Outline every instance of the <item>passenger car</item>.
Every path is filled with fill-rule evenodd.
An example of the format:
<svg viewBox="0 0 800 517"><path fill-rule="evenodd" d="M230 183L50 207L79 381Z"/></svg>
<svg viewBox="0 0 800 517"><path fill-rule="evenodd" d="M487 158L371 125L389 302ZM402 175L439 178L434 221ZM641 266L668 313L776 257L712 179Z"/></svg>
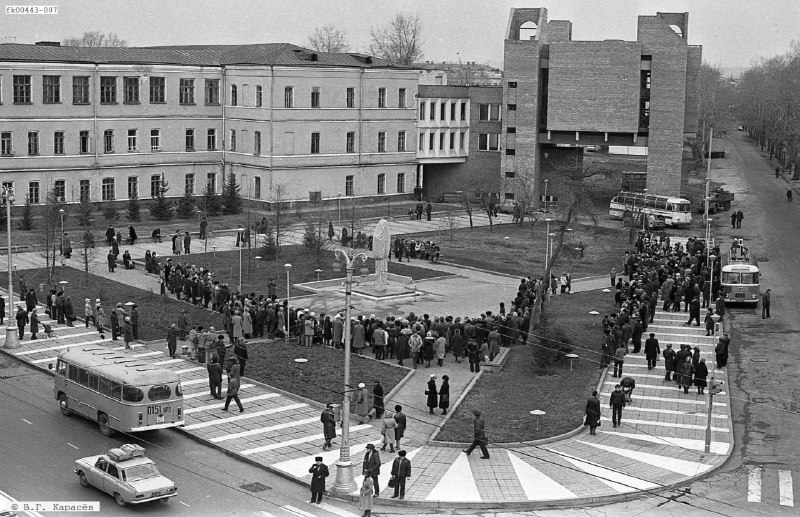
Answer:
<svg viewBox="0 0 800 517"><path fill-rule="evenodd" d="M177 494L177 487L175 483L161 474L153 461L145 456L143 447L133 444L126 444L119 448L111 449L105 454L90 456L76 460L74 471L83 487L93 486L113 496L118 505L137 504L158 500L166 502Z"/></svg>

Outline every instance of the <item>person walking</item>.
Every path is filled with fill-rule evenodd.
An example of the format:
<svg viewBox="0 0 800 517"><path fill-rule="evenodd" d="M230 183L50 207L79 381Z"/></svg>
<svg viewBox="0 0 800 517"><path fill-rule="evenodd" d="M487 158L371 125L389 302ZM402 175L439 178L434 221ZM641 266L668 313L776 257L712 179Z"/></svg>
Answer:
<svg viewBox="0 0 800 517"><path fill-rule="evenodd" d="M74 312L74 307L70 296L66 296L64 303L64 316L66 324L70 327L74 327L74 322L76 319Z"/></svg>
<svg viewBox="0 0 800 517"><path fill-rule="evenodd" d="M679 380L679 389L684 388L684 393L688 394L689 387L692 385L692 381L693 375L695 370L692 364L692 360L691 356L686 356L686 358L680 367Z"/></svg>
<svg viewBox="0 0 800 517"><path fill-rule="evenodd" d="M390 448L390 453L395 453L395 441L396 439L395 432L397 424L393 414L389 411L385 411L383 419L381 433L383 437L381 451L385 451L387 444Z"/></svg>
<svg viewBox="0 0 800 517"><path fill-rule="evenodd" d="M431 374L427 383L427 387L425 393L427 400L426 404L429 409L429 414L434 414L434 410L438 405L438 392L436 384L436 374Z"/></svg>
<svg viewBox="0 0 800 517"><path fill-rule="evenodd" d="M623 366L626 353L627 353L624 344L620 344L617 348L614 353L614 372L612 377L616 378L618 377L622 377Z"/></svg>
<svg viewBox="0 0 800 517"><path fill-rule="evenodd" d="M614 390L610 396L609 404L612 410L612 423L614 428L621 424L622 414L622 410L626 404L625 396L620 384L616 384Z"/></svg>
<svg viewBox="0 0 800 517"><path fill-rule="evenodd" d="M731 228L734 229L736 228L737 212L733 211L731 214L730 220L731 224Z"/></svg>
<svg viewBox="0 0 800 517"><path fill-rule="evenodd" d="M713 317L713 309L709 308L704 320L705 327L706 331L706 336L715 336L715 323Z"/></svg>
<svg viewBox="0 0 800 517"><path fill-rule="evenodd" d="M37 340L37 334L39 331L39 320L36 307L34 307L31 311L29 316L30 322L31 340Z"/></svg>
<svg viewBox="0 0 800 517"><path fill-rule="evenodd" d="M378 485L373 478L365 477L359 494L359 501L358 508L363 511L362 517L370 517L373 506L373 487ZM379 495L376 492L375 495Z"/></svg>
<svg viewBox="0 0 800 517"><path fill-rule="evenodd" d="M411 461L407 459L405 450L398 450L398 456L393 462L391 470L391 474L394 480L394 491L392 498L404 499L405 491L406 479L411 476Z"/></svg>
<svg viewBox="0 0 800 517"><path fill-rule="evenodd" d="M699 362L695 368L695 374L694 383L697 388L697 393L701 395L704 394L704 390L707 385L707 379L709 372L706 362L706 358L701 358Z"/></svg>
<svg viewBox="0 0 800 517"><path fill-rule="evenodd" d="M177 347L178 332L175 324L174 323L170 325L166 338L170 358L175 358Z"/></svg>
<svg viewBox="0 0 800 517"><path fill-rule="evenodd" d="M311 499L310 504L316 504L321 503L323 493L325 492L326 479L329 475L329 469L323 462L323 457L317 456L314 463L309 470L311 477Z"/></svg>
<svg viewBox="0 0 800 517"><path fill-rule="evenodd" d="M131 322L130 317L125 317L123 325L123 337L125 344L125 349L131 349L131 344L133 341L133 331ZM174 351L171 356L174 357Z"/></svg>
<svg viewBox="0 0 800 517"><path fill-rule="evenodd" d="M6 317L6 305L5 300L4 298L0 296L0 325L3 325Z"/></svg>
<svg viewBox="0 0 800 517"><path fill-rule="evenodd" d="M771 293L771 289L767 289L765 293L763 294L761 299L762 307L762 319L770 318Z"/></svg>
<svg viewBox="0 0 800 517"><path fill-rule="evenodd" d="M373 390L373 410L375 414L375 418L380 419L384 412L384 389L379 380L376 380Z"/></svg>
<svg viewBox="0 0 800 517"><path fill-rule="evenodd" d="M94 314L94 309L90 299L85 299L84 312L85 327L89 329L90 321L96 325L96 320Z"/></svg>
<svg viewBox="0 0 800 517"><path fill-rule="evenodd" d="M375 496L379 496L380 489L379 491L378 477L380 474L381 460L378 452L375 448L374 444L370 443L366 446L367 450L362 465L362 474L365 478L365 481L370 478L373 483Z"/></svg>
<svg viewBox="0 0 800 517"><path fill-rule="evenodd" d="M133 339L138 341L139 337L139 317L138 306L137 304L133 304L131 309L130 316L132 326L133 334Z"/></svg>
<svg viewBox="0 0 800 517"><path fill-rule="evenodd" d="M442 411L441 415L446 415L450 404L449 401L449 375L443 375L442 379L442 383L439 389L439 407Z"/></svg>
<svg viewBox="0 0 800 517"><path fill-rule="evenodd" d="M431 221L432 209L432 205L430 201L427 201L427 203L425 209L427 220L427 221Z"/></svg>
<svg viewBox="0 0 800 517"><path fill-rule="evenodd" d="M129 240L131 245L135 245L138 237L135 228L131 225L130 224L128 228L129 232Z"/></svg>
<svg viewBox="0 0 800 517"><path fill-rule="evenodd" d="M444 360L446 353L447 344L447 340L444 335L440 335L436 339L434 343L435 353L437 360L437 364L440 368L443 367Z"/></svg>
<svg viewBox="0 0 800 517"><path fill-rule="evenodd" d="M240 385L240 367L235 356L231 357L231 368L228 374L228 384L225 404L222 410L227 412L231 399L235 401L239 409L240 413L245 411L239 398L238 393Z"/></svg>
<svg viewBox="0 0 800 517"><path fill-rule="evenodd" d="M786 192L787 203L788 202L792 202L793 197L793 193L792 189L788 189Z"/></svg>
<svg viewBox="0 0 800 517"><path fill-rule="evenodd" d="M650 333L649 338L645 341L645 345L644 349L648 367L648 370L652 370L656 365L660 353L659 341L655 337L655 333Z"/></svg>
<svg viewBox="0 0 800 517"><path fill-rule="evenodd" d="M364 383L359 383L358 388L355 392L354 410L353 411L359 418L359 422L362 424L370 420L369 411L370 413L369 406L367 399L366 387Z"/></svg>
<svg viewBox="0 0 800 517"><path fill-rule="evenodd" d="M334 413L331 404L327 404L326 409L322 411L320 418L323 426L324 443L322 449L326 450L332 447L332 439L336 437L336 422Z"/></svg>
<svg viewBox="0 0 800 517"><path fill-rule="evenodd" d="M394 418L398 425L395 428L395 440L397 448L400 449L400 442L401 438L403 438L407 423L406 415L402 411L402 405L395 405L395 411Z"/></svg>
<svg viewBox="0 0 800 517"><path fill-rule="evenodd" d="M672 347L672 343L667 344L663 354L662 354L665 360L665 381L672 381L672 372L675 372L676 353Z"/></svg>
<svg viewBox="0 0 800 517"><path fill-rule="evenodd" d="M737 229L741 229L741 224L744 217L743 212L740 210L736 212L736 227Z"/></svg>
<svg viewBox="0 0 800 517"><path fill-rule="evenodd" d="M211 396L215 399L222 399L221 393L222 377L222 368L216 355L212 355L209 362L207 364L207 369L209 380L209 385Z"/></svg>
<svg viewBox="0 0 800 517"><path fill-rule="evenodd" d="M480 447L482 454L481 459L491 459L487 448L488 440L485 431L485 423L481 415L481 411L477 410L472 411L474 417L473 424L473 443L467 448L462 451L469 456L476 447Z"/></svg>
<svg viewBox="0 0 800 517"><path fill-rule="evenodd" d="M596 427L600 426L601 409L600 402L597 396L598 392L594 389L591 395L587 401L585 412L585 420L584 425L589 427L590 435L595 435Z"/></svg>
<svg viewBox="0 0 800 517"><path fill-rule="evenodd" d="M190 254L191 241L191 237L188 231L187 230L184 234L183 242L184 252L186 255Z"/></svg>
<svg viewBox="0 0 800 517"><path fill-rule="evenodd" d="M700 302L698 298L693 298L690 304L689 309L689 320L683 325L687 326L691 326L692 321L695 320L696 326L700 326L699 317L700 319Z"/></svg>
<svg viewBox="0 0 800 517"><path fill-rule="evenodd" d="M206 234L208 222L205 216L203 216L200 223L200 232L199 239L204 240L206 239Z"/></svg>
<svg viewBox="0 0 800 517"><path fill-rule="evenodd" d="M116 265L116 257L113 252L113 250L109 250L108 254L107 255L107 260L108 268L109 272L114 273L114 272Z"/></svg>
<svg viewBox="0 0 800 517"><path fill-rule="evenodd" d="M233 352L239 363L240 367L240 375L245 377L245 368L247 361L249 357L247 344L243 341L238 341L233 348Z"/></svg>
<svg viewBox="0 0 800 517"><path fill-rule="evenodd" d="M95 302L95 311L96 323L98 332L102 335L104 331L104 328L107 324L105 313L103 307L102 309L101 301L98 297Z"/></svg>
<svg viewBox="0 0 800 517"><path fill-rule="evenodd" d="M718 368L724 368L727 364L728 354L728 350L730 342L730 339L727 333L724 333L722 337L720 337L717 344L715 348L715 354L716 364Z"/></svg>
<svg viewBox="0 0 800 517"><path fill-rule="evenodd" d="M25 327L29 322L28 314L23 307L18 307L15 317L17 323L19 340L22 341L24 337Z"/></svg>

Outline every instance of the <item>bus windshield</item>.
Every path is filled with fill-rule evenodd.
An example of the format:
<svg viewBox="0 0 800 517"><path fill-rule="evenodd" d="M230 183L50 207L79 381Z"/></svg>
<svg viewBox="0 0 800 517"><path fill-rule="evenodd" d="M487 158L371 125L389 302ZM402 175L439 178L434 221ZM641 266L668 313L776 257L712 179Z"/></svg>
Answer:
<svg viewBox="0 0 800 517"><path fill-rule="evenodd" d="M758 284L758 273L742 273L741 276L741 284Z"/></svg>

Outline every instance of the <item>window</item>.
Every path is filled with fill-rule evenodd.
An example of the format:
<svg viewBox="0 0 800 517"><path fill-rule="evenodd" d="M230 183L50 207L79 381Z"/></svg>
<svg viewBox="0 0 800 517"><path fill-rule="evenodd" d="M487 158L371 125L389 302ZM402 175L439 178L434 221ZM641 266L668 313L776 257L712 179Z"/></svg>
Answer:
<svg viewBox="0 0 800 517"><path fill-rule="evenodd" d="M127 133L127 146L128 152L134 152L138 151L138 130L134 129L129 129Z"/></svg>
<svg viewBox="0 0 800 517"><path fill-rule="evenodd" d="M73 76L73 104L90 104L90 98L89 91L90 85L90 76Z"/></svg>
<svg viewBox="0 0 800 517"><path fill-rule="evenodd" d="M31 76L27 75L13 75L13 102L16 104L31 104Z"/></svg>
<svg viewBox="0 0 800 517"><path fill-rule="evenodd" d="M161 175L156 174L151 176L151 180L150 185L151 192L150 196L154 198L158 196L160 191L161 185Z"/></svg>
<svg viewBox="0 0 800 517"><path fill-rule="evenodd" d="M406 131L399 131L398 133L397 144L397 148L398 152L405 152L406 150Z"/></svg>
<svg viewBox="0 0 800 517"><path fill-rule="evenodd" d="M454 150L455 146L455 142L457 133L450 133L449 145L449 149L452 150Z"/></svg>
<svg viewBox="0 0 800 517"><path fill-rule="evenodd" d="M254 151L253 155L259 156L261 153L261 132L259 131L255 131L254 134L254 148L253 146Z"/></svg>
<svg viewBox="0 0 800 517"><path fill-rule="evenodd" d="M311 154L319 154L320 150L320 133L316 132L311 132Z"/></svg>
<svg viewBox="0 0 800 517"><path fill-rule="evenodd" d="M434 150L435 142L435 134L433 131L429 136L429 150L433 151Z"/></svg>
<svg viewBox="0 0 800 517"><path fill-rule="evenodd" d="M65 154L64 139L64 133L65 132L61 131L54 132L53 145L53 153L57 155L61 155Z"/></svg>
<svg viewBox="0 0 800 517"><path fill-rule="evenodd" d="M319 87L312 87L311 96L311 107L314 108L319 108L320 106L320 94Z"/></svg>
<svg viewBox="0 0 800 517"><path fill-rule="evenodd" d="M144 393L141 389L137 387L127 386L123 386L122 400L135 403L141 402L144 398Z"/></svg>
<svg viewBox="0 0 800 517"><path fill-rule="evenodd" d="M517 88L517 82L513 81L509 81L508 83L508 87L511 88Z"/></svg>
<svg viewBox="0 0 800 517"><path fill-rule="evenodd" d="M440 120L443 121L447 120L447 103L443 100L440 104Z"/></svg>
<svg viewBox="0 0 800 517"><path fill-rule="evenodd" d="M53 193L57 200L63 202L65 199L65 180L56 180L54 183Z"/></svg>
<svg viewBox="0 0 800 517"><path fill-rule="evenodd" d="M40 185L38 181L29 181L28 199L31 204L40 204Z"/></svg>
<svg viewBox="0 0 800 517"><path fill-rule="evenodd" d="M102 200L105 201L113 201L115 198L115 182L114 178L103 178L101 186Z"/></svg>
<svg viewBox="0 0 800 517"><path fill-rule="evenodd" d="M254 180L254 195L255 199L260 199L261 197L261 177L255 175Z"/></svg>
<svg viewBox="0 0 800 517"><path fill-rule="evenodd" d="M407 97L406 94L406 89L404 88L399 88L398 93L398 107L401 108L406 108Z"/></svg>
<svg viewBox="0 0 800 517"><path fill-rule="evenodd" d="M169 399L172 393L171 388L167 385L157 385L151 387L148 392L148 399L151 401L156 401L165 400Z"/></svg>
<svg viewBox="0 0 800 517"><path fill-rule="evenodd" d="M450 105L450 120L454 121L458 120L456 118L456 108L457 102L452 102Z"/></svg>
<svg viewBox="0 0 800 517"><path fill-rule="evenodd" d="M215 151L217 147L216 143L216 129L211 128L207 130L207 149L210 151Z"/></svg>
<svg viewBox="0 0 800 517"><path fill-rule="evenodd" d="M104 144L104 153L114 153L114 137L113 130L104 130L104 136L103 140Z"/></svg>
<svg viewBox="0 0 800 517"><path fill-rule="evenodd" d="M138 177L134 176L128 177L127 186L127 194L129 199L138 198Z"/></svg>
<svg viewBox="0 0 800 517"><path fill-rule="evenodd" d="M102 104L113 104L117 102L116 81L116 76L101 76L100 81L100 99Z"/></svg>
<svg viewBox="0 0 800 517"><path fill-rule="evenodd" d="M262 86L256 86L255 89L255 106L258 107L262 107L263 103L263 91Z"/></svg>
<svg viewBox="0 0 800 517"><path fill-rule="evenodd" d="M424 151L425 133L420 133L419 136L419 151Z"/></svg>
<svg viewBox="0 0 800 517"><path fill-rule="evenodd" d="M516 104L508 104L507 109L509 111L516 111Z"/></svg>
<svg viewBox="0 0 800 517"><path fill-rule="evenodd" d="M166 90L164 77L154 77L150 76L150 103L165 103L165 94Z"/></svg>
<svg viewBox="0 0 800 517"><path fill-rule="evenodd" d="M506 148L505 153L507 155L515 155L515 149L512 149Z"/></svg>
<svg viewBox="0 0 800 517"><path fill-rule="evenodd" d="M89 201L91 199L91 195L90 180L86 179L79 180L79 194L81 202Z"/></svg>
<svg viewBox="0 0 800 517"><path fill-rule="evenodd" d="M436 109L436 105L435 101L430 103L429 115L429 119L431 120L435 120Z"/></svg>
<svg viewBox="0 0 800 517"><path fill-rule="evenodd" d="M461 121L466 121L467 119L466 115L467 103L462 101L461 106L461 110L460 117Z"/></svg>
<svg viewBox="0 0 800 517"><path fill-rule="evenodd" d="M284 92L284 107L287 108L292 108L294 103L293 100L293 87L285 87Z"/></svg>
<svg viewBox="0 0 800 517"><path fill-rule="evenodd" d="M380 194L385 194L385 173L380 173L377 177L377 193Z"/></svg>
<svg viewBox="0 0 800 517"><path fill-rule="evenodd" d="M486 151L495 151L499 150L498 141L498 134L479 134L479 150Z"/></svg>
<svg viewBox="0 0 800 517"><path fill-rule="evenodd" d="M446 138L447 134L445 132L441 132L439 135L439 149L441 150L445 150L446 148Z"/></svg>
<svg viewBox="0 0 800 517"><path fill-rule="evenodd" d="M378 88L378 107L381 108L385 108L386 106L386 88Z"/></svg>
<svg viewBox="0 0 800 517"><path fill-rule="evenodd" d="M238 103L238 92L237 85L231 85L230 94L230 106L236 106Z"/></svg>
<svg viewBox="0 0 800 517"><path fill-rule="evenodd" d="M235 152L236 150L236 130L231 129L233 130L230 130L230 145L229 147L230 151Z"/></svg>
<svg viewBox="0 0 800 517"><path fill-rule="evenodd" d="M60 76L43 75L42 79L43 99L43 103L48 104L56 104L61 102L60 95Z"/></svg>
<svg viewBox="0 0 800 517"><path fill-rule="evenodd" d="M39 155L39 136L38 132L32 131L34 132L28 132L28 155L34 156Z"/></svg>
<svg viewBox="0 0 800 517"><path fill-rule="evenodd" d="M465 149L466 141L466 132L461 130L460 135L459 149L463 150Z"/></svg>
<svg viewBox="0 0 800 517"><path fill-rule="evenodd" d="M185 193L190 195L194 195L195 189L195 173L188 173L185 177Z"/></svg>
<svg viewBox="0 0 800 517"><path fill-rule="evenodd" d="M482 121L500 121L500 104L479 104L479 119Z"/></svg>
<svg viewBox="0 0 800 517"><path fill-rule="evenodd" d="M151 151L161 151L160 129L152 129L150 132L150 143Z"/></svg>
<svg viewBox="0 0 800 517"><path fill-rule="evenodd" d="M355 89L351 87L346 88L346 107L349 108L353 108L355 104Z"/></svg>
<svg viewBox="0 0 800 517"><path fill-rule="evenodd" d="M205 79L205 105L219 105L219 79Z"/></svg>
<svg viewBox="0 0 800 517"><path fill-rule="evenodd" d="M185 145L186 151L195 151L195 130L191 128L187 128L185 132Z"/></svg>
<svg viewBox="0 0 800 517"><path fill-rule="evenodd" d="M129 104L139 104L140 101L139 96L139 77L123 77L124 97L124 103Z"/></svg>
<svg viewBox="0 0 800 517"><path fill-rule="evenodd" d="M378 133L378 152L386 152L386 133L382 131Z"/></svg>
<svg viewBox="0 0 800 517"><path fill-rule="evenodd" d="M421 102L419 106L419 120L425 120L426 104L425 102Z"/></svg>
<svg viewBox="0 0 800 517"><path fill-rule="evenodd" d="M510 134L515 134L516 132L516 128L514 127L507 127L507 133Z"/></svg>
<svg viewBox="0 0 800 517"><path fill-rule="evenodd" d="M405 191L405 173L398 173L397 178L397 193L404 193Z"/></svg>
<svg viewBox="0 0 800 517"><path fill-rule="evenodd" d="M12 142L12 132L2 132L0 135L0 154L3 156L9 156L13 155Z"/></svg>
<svg viewBox="0 0 800 517"><path fill-rule="evenodd" d="M90 133L87 129L79 132L79 153L85 154L90 152Z"/></svg>
<svg viewBox="0 0 800 517"><path fill-rule="evenodd" d="M194 99L194 79L189 79L181 78L179 82L179 100L180 104L187 105L191 105L195 104Z"/></svg>
<svg viewBox="0 0 800 517"><path fill-rule="evenodd" d="M352 175L348 175L345 179L345 195L348 196L353 196L354 194L354 176Z"/></svg>
<svg viewBox="0 0 800 517"><path fill-rule="evenodd" d="M354 153L355 151L355 132L347 132L346 137L346 153Z"/></svg>
<svg viewBox="0 0 800 517"><path fill-rule="evenodd" d="M206 185L209 192L216 192L217 190L217 174L215 173L208 173L207 176L207 181Z"/></svg>

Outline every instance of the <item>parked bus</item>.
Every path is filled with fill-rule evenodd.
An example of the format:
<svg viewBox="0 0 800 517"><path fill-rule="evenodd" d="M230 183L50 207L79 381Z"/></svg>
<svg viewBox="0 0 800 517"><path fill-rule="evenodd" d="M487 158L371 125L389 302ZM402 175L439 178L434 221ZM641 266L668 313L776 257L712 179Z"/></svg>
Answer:
<svg viewBox="0 0 800 517"><path fill-rule="evenodd" d="M59 403L62 414L67 416L76 413L98 422L102 434L110 437L115 431L136 432L183 425L183 397L179 376L174 372L149 365L134 357L132 351L116 350L95 346L86 346L65 351L58 358L55 370L54 394Z"/></svg>
<svg viewBox="0 0 800 517"><path fill-rule="evenodd" d="M721 271L720 287L726 294L726 303L739 304L757 305L760 298L760 272L755 259L744 246L742 239L736 239L733 244L723 263Z"/></svg>
<svg viewBox="0 0 800 517"><path fill-rule="evenodd" d="M690 201L682 198L654 195L643 193L621 191L610 202L609 213L610 217L623 220L627 217L637 217L643 213L656 222L663 222L667 226L681 226L690 225L692 221Z"/></svg>

